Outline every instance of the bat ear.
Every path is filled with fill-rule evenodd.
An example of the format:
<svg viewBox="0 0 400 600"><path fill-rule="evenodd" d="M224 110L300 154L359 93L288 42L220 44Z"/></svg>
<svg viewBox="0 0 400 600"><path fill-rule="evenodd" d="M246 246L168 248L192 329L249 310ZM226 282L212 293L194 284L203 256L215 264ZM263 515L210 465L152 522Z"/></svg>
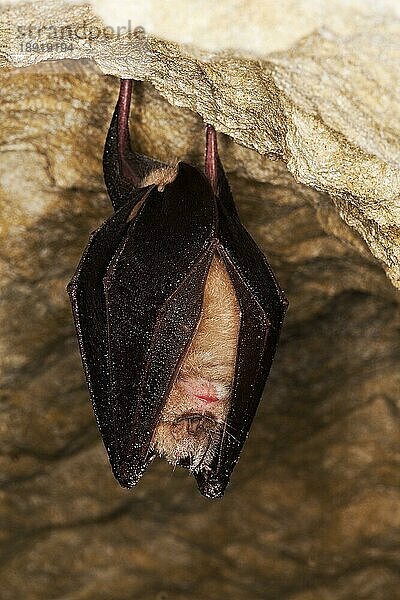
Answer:
<svg viewBox="0 0 400 600"><path fill-rule="evenodd" d="M217 142L217 135L213 126L207 124L206 129L205 169L205 173L210 183L220 208L224 209L232 216L238 217L238 215L228 181L219 156Z"/></svg>
<svg viewBox="0 0 400 600"><path fill-rule="evenodd" d="M136 190L152 184L162 185L171 181L176 177L176 168L133 151L131 145L129 126L129 119L132 90L132 80L121 79L119 97L113 115L106 139L103 157L103 174L108 193L115 211L121 208L127 201L131 199Z"/></svg>

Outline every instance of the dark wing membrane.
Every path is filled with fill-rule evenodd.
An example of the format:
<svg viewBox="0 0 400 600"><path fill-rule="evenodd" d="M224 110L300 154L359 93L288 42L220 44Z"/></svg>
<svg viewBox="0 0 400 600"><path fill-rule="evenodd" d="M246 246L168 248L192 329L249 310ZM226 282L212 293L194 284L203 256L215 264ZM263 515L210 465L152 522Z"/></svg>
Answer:
<svg viewBox="0 0 400 600"><path fill-rule="evenodd" d="M143 200L150 190L142 189L126 205L109 219L96 231L92 234L76 271L67 289L70 296L80 349L87 382L97 421L106 447L110 447L113 434L110 424L109 383L107 365L107 350L106 313L103 285L103 278L109 263L125 234L128 226L127 221L131 211L137 202Z"/></svg>
<svg viewBox="0 0 400 600"><path fill-rule="evenodd" d="M219 217L221 245L218 250L223 259L234 286L241 310L241 319L235 379L232 392L230 412L227 419L228 428L222 436L219 450L209 471L200 472L196 477L200 492L209 497L217 497L223 494L247 436L265 385L275 352L287 304L285 297L279 287L263 254L235 216L233 217L221 206Z"/></svg>
<svg viewBox="0 0 400 600"><path fill-rule="evenodd" d="M215 228L216 208L210 186L204 176L194 168L181 162L176 180L166 186L163 192L153 191L134 221L109 268L105 280L107 323L109 333L109 366L111 382L111 399L113 407L113 427L118 433L118 443L110 459L114 473L121 484L127 487L133 486L144 472L150 457L149 446L162 408L199 319L205 282L215 245Z"/></svg>
<svg viewBox="0 0 400 600"><path fill-rule="evenodd" d="M232 217L239 218L235 204L229 184L227 179L219 156L217 156L217 177L218 199L219 205Z"/></svg>

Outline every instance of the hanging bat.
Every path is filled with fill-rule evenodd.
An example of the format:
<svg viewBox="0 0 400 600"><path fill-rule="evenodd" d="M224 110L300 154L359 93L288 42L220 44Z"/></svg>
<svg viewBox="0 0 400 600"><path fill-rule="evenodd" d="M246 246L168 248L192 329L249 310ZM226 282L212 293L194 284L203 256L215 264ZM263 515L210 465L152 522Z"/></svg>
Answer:
<svg viewBox="0 0 400 600"><path fill-rule="evenodd" d="M247 436L270 369L287 305L287 301L262 253L241 223L217 150L216 132L212 126L206 126L205 173L184 162L168 165L132 151L128 126L132 86L132 80L121 80L120 93L106 140L103 162L105 183L115 212L91 237L76 272L68 286L82 359L93 408L115 477L122 486L130 488L136 484L155 455L162 455L172 464L186 467L193 473L201 493L208 498L222 497Z"/></svg>

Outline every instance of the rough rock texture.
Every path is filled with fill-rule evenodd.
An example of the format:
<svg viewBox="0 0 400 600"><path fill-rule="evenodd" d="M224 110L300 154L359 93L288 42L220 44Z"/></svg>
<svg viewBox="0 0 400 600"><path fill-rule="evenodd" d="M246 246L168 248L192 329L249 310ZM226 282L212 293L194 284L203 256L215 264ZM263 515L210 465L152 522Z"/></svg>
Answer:
<svg viewBox="0 0 400 600"><path fill-rule="evenodd" d="M365 22L384 19L400 18L400 7L397 0L328 0L246 0L157 0L125 0L119 3L112 0L90 0L94 10L109 25L115 28L122 27L130 22L134 26L143 26L147 33L163 39L173 40L181 44L190 44L213 51L231 49L255 56L263 57L270 52L289 48L300 39L311 33L316 29L327 28L335 34L350 36L357 35Z"/></svg>
<svg viewBox="0 0 400 600"><path fill-rule="evenodd" d="M270 54L263 60L244 59L228 53L212 55L134 33L118 37L111 33L87 5L71 5L50 1L11 7L0 14L0 67L26 66L50 59L71 58L92 58L104 73L150 81L172 104L193 110L237 142L266 156L281 158L298 181L329 194L333 205L344 221L360 233L374 255L381 261L394 284L400 288L400 147L400 91L397 83L400 78L400 20L391 15L368 19L355 14L354 19L359 18L359 31L335 35L325 28L311 34L286 51Z"/></svg>
<svg viewBox="0 0 400 600"><path fill-rule="evenodd" d="M367 68L367 54L355 51L351 58L330 39L317 34L286 54L252 63L226 57L209 64L187 56L172 45L138 38L132 43L103 41L103 52L93 45L98 65L108 72L137 75L154 83L136 85L132 126L137 149L163 159L173 156L201 164L203 145L201 114L231 136L220 136L221 154L244 221L267 254L291 303L272 374L248 441L224 499L212 502L200 497L189 474L156 461L134 491L121 490L112 477L89 405L65 289L89 234L111 212L101 175L102 146L118 90L117 79L102 74L92 61L47 63L24 69L9 68L11 63L40 60L46 56L12 54L10 33L1 76L0 141L1 412L0 417L1 537L0 574L2 599L140 600L393 600L400 586L399 324L398 294L371 251L379 256L396 282L396 187L397 170L395 85L389 83L380 92L378 110L376 86L395 65L396 43L382 65ZM144 43L150 49L146 60L138 60ZM369 40L368 51L373 56L374 40ZM360 45L362 36L347 46ZM351 73L358 73L354 89Z"/></svg>

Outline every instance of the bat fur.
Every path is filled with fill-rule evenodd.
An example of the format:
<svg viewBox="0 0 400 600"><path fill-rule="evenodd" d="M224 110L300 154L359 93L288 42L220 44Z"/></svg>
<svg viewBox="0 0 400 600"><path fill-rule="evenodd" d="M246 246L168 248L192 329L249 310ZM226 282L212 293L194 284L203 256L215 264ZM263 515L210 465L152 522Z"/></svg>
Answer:
<svg viewBox="0 0 400 600"><path fill-rule="evenodd" d="M239 307L233 286L223 263L218 256L214 256L208 275L205 287L201 317L196 331L164 407L153 440L153 449L173 464L184 458L188 458L193 469L207 463L213 455L226 422L230 406L230 395L235 366L240 319Z"/></svg>

